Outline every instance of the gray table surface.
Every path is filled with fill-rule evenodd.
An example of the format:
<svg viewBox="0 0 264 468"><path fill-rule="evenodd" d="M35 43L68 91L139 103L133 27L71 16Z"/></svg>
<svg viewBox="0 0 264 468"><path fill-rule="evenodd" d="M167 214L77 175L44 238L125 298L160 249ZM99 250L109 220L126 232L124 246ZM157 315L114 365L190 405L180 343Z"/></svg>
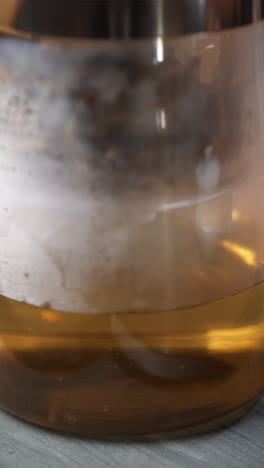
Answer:
<svg viewBox="0 0 264 468"><path fill-rule="evenodd" d="M242 420L234 426L204 435L199 435L188 438L176 439L172 437L168 438L148 437L141 441L112 441L84 440L47 431L25 423L12 417L4 412L0 413L0 468L106 468L197 468L264 468L264 396L254 409Z"/></svg>

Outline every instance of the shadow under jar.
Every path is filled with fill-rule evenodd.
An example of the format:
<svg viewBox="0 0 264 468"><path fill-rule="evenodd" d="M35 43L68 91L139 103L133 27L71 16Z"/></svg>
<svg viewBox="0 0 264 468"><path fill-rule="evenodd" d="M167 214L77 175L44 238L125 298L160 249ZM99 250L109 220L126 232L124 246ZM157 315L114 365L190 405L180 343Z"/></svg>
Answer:
<svg viewBox="0 0 264 468"><path fill-rule="evenodd" d="M0 236L0 406L12 413L36 424L86 435L132 435L188 428L225 417L235 417L257 397L263 388L264 341L264 224L262 204L264 192L264 162L260 132L263 89L263 60L260 49L264 39L264 27L261 21L261 2L251 1L122 1L77 1L2 0L0 16Z"/></svg>

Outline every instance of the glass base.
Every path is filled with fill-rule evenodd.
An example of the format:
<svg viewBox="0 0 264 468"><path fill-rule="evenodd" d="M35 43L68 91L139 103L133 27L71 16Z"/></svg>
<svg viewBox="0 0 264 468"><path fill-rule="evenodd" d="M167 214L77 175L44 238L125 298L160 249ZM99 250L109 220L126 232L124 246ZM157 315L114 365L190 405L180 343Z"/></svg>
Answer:
<svg viewBox="0 0 264 468"><path fill-rule="evenodd" d="M239 408L235 409L229 413L209 420L205 419L195 423L194 425L189 427L179 428L176 419L174 425L172 424L167 430L149 429L149 431L142 431L142 426L140 429L140 420L138 423L139 430L131 433L126 428L126 433L118 432L114 429L108 433L104 431L103 426L100 432L90 431L86 432L83 427L82 430L75 428L75 430L70 430L70 428L62 427L50 423L48 420L42 421L33 417L29 418L24 414L17 414L4 406L0 405L1 409L9 413L13 416L22 419L26 422L42 427L44 429L49 429L63 433L70 433L73 435L92 438L98 438L107 440L112 439L116 441L121 441L125 439L140 439L142 438L154 441L157 440L164 440L180 438L186 438L204 434L220 430L233 425L237 423L251 411L255 407L261 397L259 396Z"/></svg>
<svg viewBox="0 0 264 468"><path fill-rule="evenodd" d="M47 353L31 356L20 351L16 356L0 352L0 407L5 410L29 422L52 429L92 437L135 436L176 431L178 436L183 436L215 429L234 422L242 417L255 402L262 389L261 371L263 364L262 354L250 353L237 356L229 356L229 362L203 355L166 356L158 368L166 370L165 364L167 363L167 377L149 375L137 367L135 362L120 354L112 359L111 352L93 355L93 360L90 352L82 356L83 360L78 363L76 354L72 352L67 358L53 349L52 354ZM150 354L141 362L151 367ZM169 379L169 370L174 372L174 378ZM67 362L67 369L63 369L63 362ZM56 359L62 368L56 368ZM176 369L182 369L181 373L177 373Z"/></svg>

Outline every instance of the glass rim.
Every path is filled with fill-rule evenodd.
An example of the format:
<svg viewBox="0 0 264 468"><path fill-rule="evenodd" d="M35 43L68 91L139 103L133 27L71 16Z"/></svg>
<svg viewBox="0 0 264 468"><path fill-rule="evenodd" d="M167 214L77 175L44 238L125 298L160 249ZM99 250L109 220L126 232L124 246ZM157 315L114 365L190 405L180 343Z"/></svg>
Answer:
<svg viewBox="0 0 264 468"><path fill-rule="evenodd" d="M163 37L173 37L205 32L215 32L247 25L260 20L264 17L264 0L0 0L0 29L2 33L9 32L15 35L30 38L40 37L68 39L139 39Z"/></svg>

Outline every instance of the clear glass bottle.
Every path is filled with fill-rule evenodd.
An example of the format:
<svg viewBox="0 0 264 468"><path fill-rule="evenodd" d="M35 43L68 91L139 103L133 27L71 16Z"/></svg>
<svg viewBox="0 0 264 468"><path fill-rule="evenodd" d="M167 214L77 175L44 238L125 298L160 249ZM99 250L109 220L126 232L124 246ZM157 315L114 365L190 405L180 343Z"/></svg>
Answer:
<svg viewBox="0 0 264 468"><path fill-rule="evenodd" d="M263 387L264 220L262 214L264 167L260 134L262 99L261 79L262 65L258 47L263 37L263 24L251 24L257 15L256 2L208 1L203 8L196 2L122 2L87 2L67 1L63 15L56 15L62 5L32 1L12 2L8 1L0 16L3 34L0 39L0 237L1 305L0 326L0 407L31 422L56 429L94 435L125 435L181 429L234 414L254 401ZM149 16L140 15L147 4Z"/></svg>

